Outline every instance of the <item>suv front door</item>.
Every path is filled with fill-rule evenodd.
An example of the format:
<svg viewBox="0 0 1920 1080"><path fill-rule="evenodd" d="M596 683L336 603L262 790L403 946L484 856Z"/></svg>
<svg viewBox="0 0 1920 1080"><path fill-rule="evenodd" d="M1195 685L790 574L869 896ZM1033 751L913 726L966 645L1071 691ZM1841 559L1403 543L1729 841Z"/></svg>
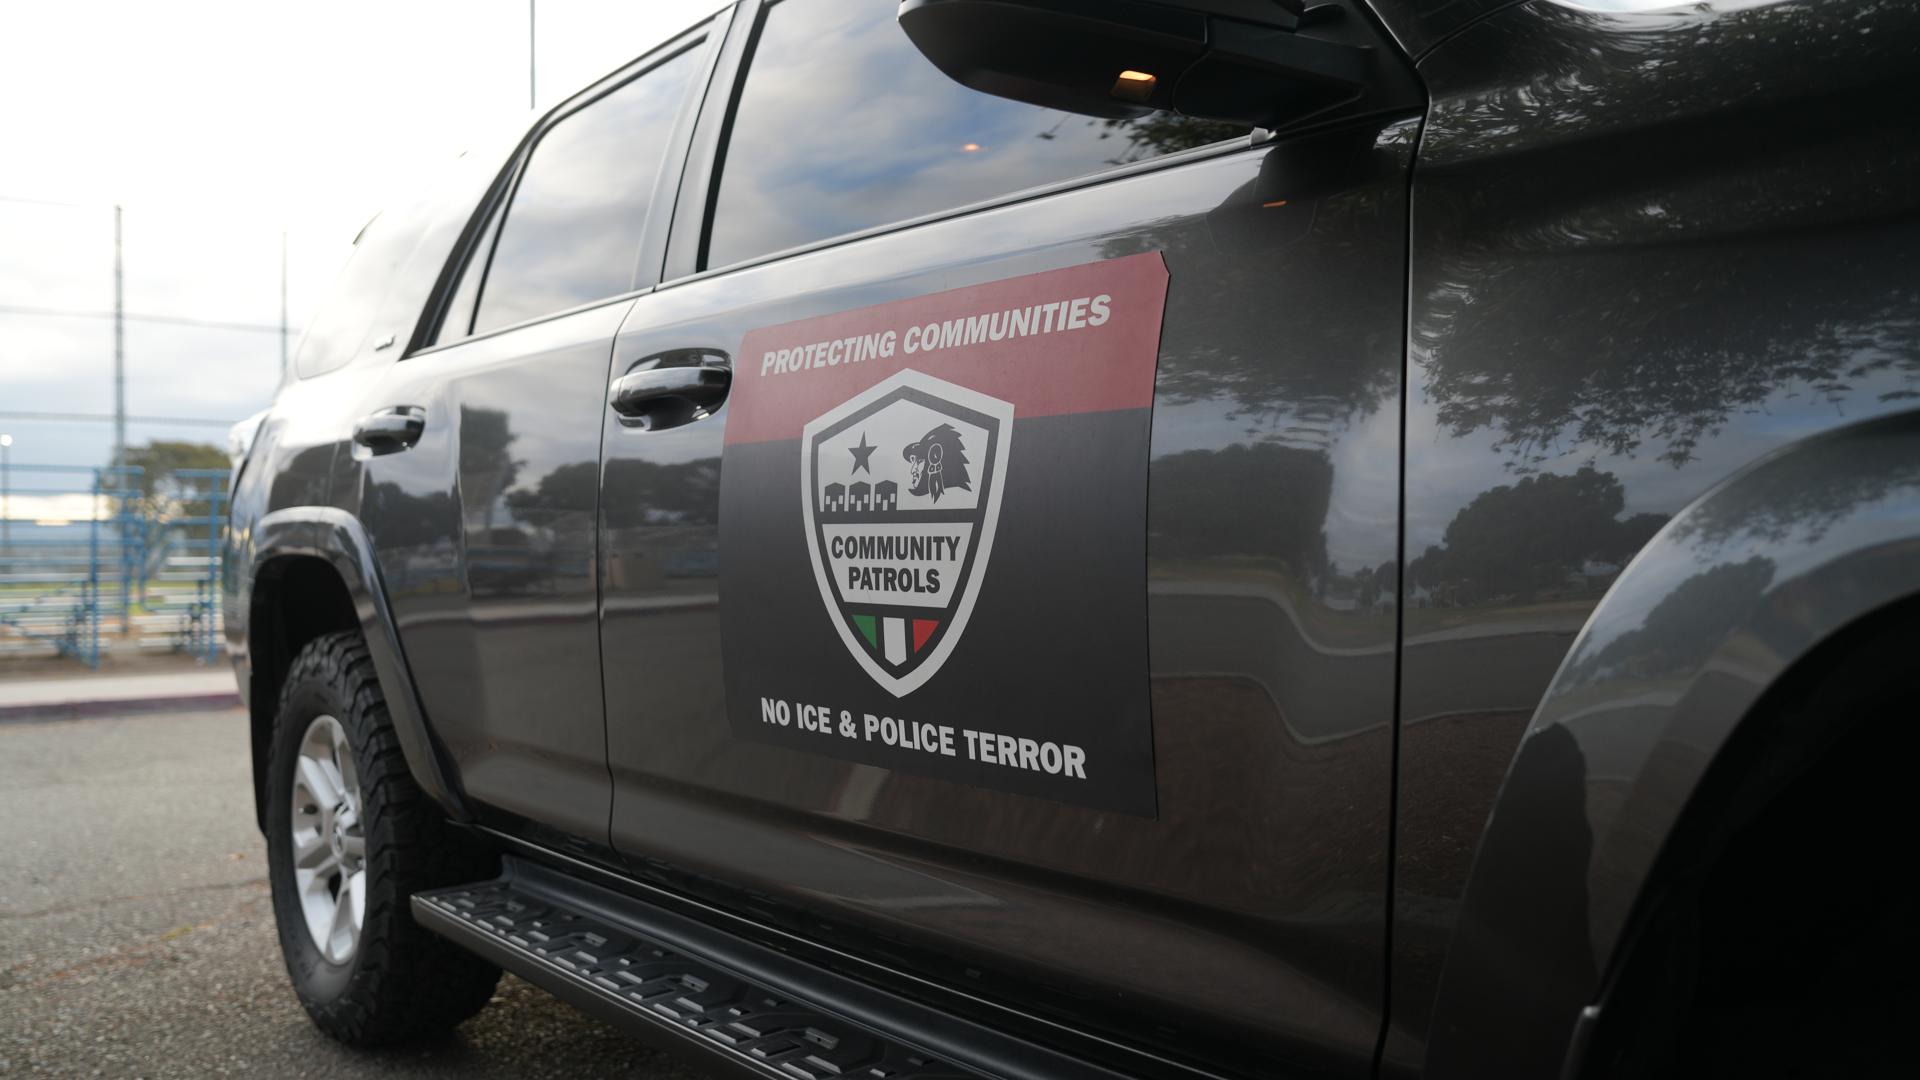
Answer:
<svg viewBox="0 0 1920 1080"><path fill-rule="evenodd" d="M1014 1024L1065 1024L1114 1045L1266 1074L1298 1068L1364 1075L1382 1022L1392 735L1406 184L1417 128L1417 95L1270 140L1170 116L1102 122L977 95L945 80L894 24L894 0L743 4L696 129L661 288L637 301L615 343L615 375L701 365L732 381L730 397L653 419L609 416L602 454L603 641L615 847L637 874L824 946L821 957Z"/></svg>

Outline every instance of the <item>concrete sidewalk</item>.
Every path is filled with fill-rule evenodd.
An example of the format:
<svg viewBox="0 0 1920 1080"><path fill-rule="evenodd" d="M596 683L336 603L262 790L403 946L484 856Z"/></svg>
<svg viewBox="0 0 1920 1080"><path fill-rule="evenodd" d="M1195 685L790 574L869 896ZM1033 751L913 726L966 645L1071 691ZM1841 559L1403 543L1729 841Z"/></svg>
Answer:
<svg viewBox="0 0 1920 1080"><path fill-rule="evenodd" d="M234 672L223 662L214 667L162 673L112 675L66 675L36 678L0 677L0 720L41 720L151 712L222 709L240 704Z"/></svg>

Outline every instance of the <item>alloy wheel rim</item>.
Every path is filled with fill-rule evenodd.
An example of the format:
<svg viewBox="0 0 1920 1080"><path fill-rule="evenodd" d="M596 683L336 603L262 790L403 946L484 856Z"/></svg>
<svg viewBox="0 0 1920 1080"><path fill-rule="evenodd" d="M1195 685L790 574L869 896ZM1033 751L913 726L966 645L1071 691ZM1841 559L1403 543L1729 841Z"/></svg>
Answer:
<svg viewBox="0 0 1920 1080"><path fill-rule="evenodd" d="M301 740L294 764L292 792L292 847L295 888L308 932L323 956L332 963L345 964L353 958L364 922L366 885L365 846L360 788L346 731L335 717L323 714L312 720Z"/></svg>

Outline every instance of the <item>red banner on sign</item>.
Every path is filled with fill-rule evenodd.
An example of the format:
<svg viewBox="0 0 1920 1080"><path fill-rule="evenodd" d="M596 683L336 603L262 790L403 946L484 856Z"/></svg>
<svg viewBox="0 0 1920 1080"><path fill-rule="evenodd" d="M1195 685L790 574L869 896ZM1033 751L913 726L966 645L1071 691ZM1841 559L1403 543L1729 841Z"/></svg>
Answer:
<svg viewBox="0 0 1920 1080"><path fill-rule="evenodd" d="M797 438L807 421L901 369L910 369L962 384L1010 403L1023 418L1150 406L1167 274L1159 253L1146 253L1005 280L755 330L746 335L735 369L725 437L728 444Z"/></svg>

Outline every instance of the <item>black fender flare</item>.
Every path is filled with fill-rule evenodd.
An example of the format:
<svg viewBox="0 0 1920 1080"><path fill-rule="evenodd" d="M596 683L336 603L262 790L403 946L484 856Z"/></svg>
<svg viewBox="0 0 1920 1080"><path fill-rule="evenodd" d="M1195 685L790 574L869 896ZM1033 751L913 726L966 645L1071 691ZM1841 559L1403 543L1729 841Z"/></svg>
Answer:
<svg viewBox="0 0 1920 1080"><path fill-rule="evenodd" d="M270 511L253 522L246 539L244 595L235 610L248 610L253 584L268 561L289 557L319 558L329 564L341 579L353 604L409 770L422 789L456 821L474 821L454 778L457 774L430 729L408 665L369 540L360 522L348 512L333 507L299 506ZM231 634L229 639L244 647L243 635ZM236 661L246 654L236 652Z"/></svg>
<svg viewBox="0 0 1920 1080"><path fill-rule="evenodd" d="M1575 1064L1607 974L1621 959L1630 917L1663 849L1715 756L1767 691L1820 644L1876 610L1920 594L1920 412L1906 412L1841 428L1789 444L1743 468L1684 508L1627 566L1576 638L1522 738L1481 838L1440 982L1425 1067L1428 1077L1557 1076Z"/></svg>

